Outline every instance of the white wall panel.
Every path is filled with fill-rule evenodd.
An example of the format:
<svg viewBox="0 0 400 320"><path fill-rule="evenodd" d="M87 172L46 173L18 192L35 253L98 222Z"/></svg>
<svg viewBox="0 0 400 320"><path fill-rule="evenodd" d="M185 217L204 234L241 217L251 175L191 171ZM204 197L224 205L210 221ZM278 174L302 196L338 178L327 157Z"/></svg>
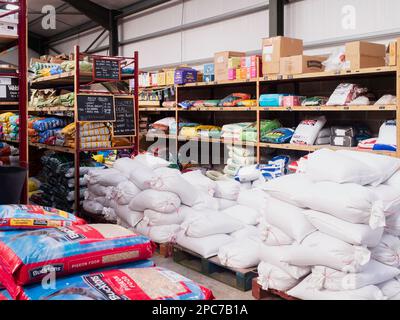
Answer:
<svg viewBox="0 0 400 320"><path fill-rule="evenodd" d="M370 39L387 43L387 39L377 35L392 31L400 30L400 20L396 17L400 9L400 0L305 0L285 6L285 29L288 36L304 39L306 44L314 44L338 39L355 38L363 36L377 34L376 39ZM225 50L253 51L260 49L261 38L268 36L268 12L264 11L218 23L211 24L183 32L156 38L132 44L121 49L121 53L130 55L135 49L140 52L140 64L142 68L195 60L207 59L212 57L214 52ZM182 23L182 2L177 0L177 5L158 11L150 10L150 14L141 14L125 18L120 26L121 40L126 40L178 26ZM216 16L229 12L268 3L268 1L254 0L186 0L183 12L183 23L189 23ZM85 49L100 31L59 44L55 47L64 52L71 51L75 43L79 43ZM347 5L354 6L356 15L356 24L354 29L345 29L342 24L343 16L342 8ZM327 44L306 53L325 53L330 51L331 46ZM106 38L101 45L107 44Z"/></svg>

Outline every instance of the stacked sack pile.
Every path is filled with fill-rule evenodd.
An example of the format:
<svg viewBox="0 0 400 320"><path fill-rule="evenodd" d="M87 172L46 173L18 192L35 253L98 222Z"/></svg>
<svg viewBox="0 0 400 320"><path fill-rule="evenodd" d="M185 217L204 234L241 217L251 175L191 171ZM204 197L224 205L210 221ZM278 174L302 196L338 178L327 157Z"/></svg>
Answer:
<svg viewBox="0 0 400 320"><path fill-rule="evenodd" d="M399 283L396 278L400 273L399 249L400 245L399 235L400 173L400 160L390 157L350 151L333 151L324 149L311 154L305 162L305 173L290 175L267 182L262 188L267 192L268 196L264 212L265 227L262 234L264 243L260 248L259 282L264 289L273 289L285 292L289 295L302 300L325 300L358 299L373 300L389 298L394 299L399 297Z"/></svg>
<svg viewBox="0 0 400 320"><path fill-rule="evenodd" d="M67 124L67 120L62 118L52 117L36 119L32 119L32 127L36 132L38 139L38 143L50 145L55 145L56 141L56 137Z"/></svg>
<svg viewBox="0 0 400 320"><path fill-rule="evenodd" d="M240 191L252 187L230 179L214 181L204 175L199 171L190 171L182 174L178 170L169 168L170 162L143 153L133 159L123 158L116 161L113 168L89 173L87 177L88 183L88 193L84 205L84 209L96 208L104 214L104 207L115 213L119 224L149 237L157 243L163 243L174 242L207 258L218 254L221 248L225 251L220 253L222 263L235 267L254 267L259 263L258 252L254 243L246 242L240 246L241 252L237 254L237 246L222 248L230 243L248 238L252 235L258 235L257 228L260 212L248 206L244 198L242 205L238 201ZM248 254L244 259L234 259L240 254ZM253 259L247 259L250 251Z"/></svg>
<svg viewBox="0 0 400 320"><path fill-rule="evenodd" d="M80 123L80 133L81 149L102 148L107 148L111 147L111 133L110 126L105 123ZM75 133L76 131L74 122L64 128L58 132L56 142L57 145L73 148L75 147Z"/></svg>
<svg viewBox="0 0 400 320"><path fill-rule="evenodd" d="M5 112L7 113L0 114L0 123L1 131L0 138L7 140L18 141L19 137L19 116L11 112Z"/></svg>
<svg viewBox="0 0 400 320"><path fill-rule="evenodd" d="M229 152L229 156L227 160L227 164L223 171L227 176L233 178L238 172L242 168L248 166L254 165L257 161L256 155L256 151L254 147L243 147L235 145L228 145L227 147Z"/></svg>
<svg viewBox="0 0 400 320"><path fill-rule="evenodd" d="M0 218L2 222L0 229L0 288L0 300L167 300L171 299L186 300L203 300L214 299L211 291L178 274L162 268L154 267L154 263L150 260L154 251L153 243L147 238L136 234L120 226L105 224L91 225L69 213L48 207L11 205L9 206L0 206ZM55 279L56 283L45 287L41 281L45 278Z"/></svg>
<svg viewBox="0 0 400 320"><path fill-rule="evenodd" d="M0 142L0 164L3 165L7 165L14 166L19 164L19 149L4 142Z"/></svg>
<svg viewBox="0 0 400 320"><path fill-rule="evenodd" d="M42 156L41 161L43 166L41 171L36 178L41 182L40 187L40 192L37 192L31 196L31 201L39 205L54 207L67 211L72 211L75 199L74 160L73 155L49 152ZM89 168L97 166L95 162L87 159L82 159L81 164L80 177L80 199L83 200L87 185L87 183L83 176Z"/></svg>

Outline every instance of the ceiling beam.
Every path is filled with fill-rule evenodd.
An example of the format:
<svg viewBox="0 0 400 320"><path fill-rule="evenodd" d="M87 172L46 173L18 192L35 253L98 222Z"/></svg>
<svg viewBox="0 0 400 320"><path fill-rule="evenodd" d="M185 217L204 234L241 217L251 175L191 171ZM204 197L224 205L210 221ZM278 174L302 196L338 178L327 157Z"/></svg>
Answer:
<svg viewBox="0 0 400 320"><path fill-rule="evenodd" d="M154 7L168 2L171 2L171 0L141 0L137 2L136 2L121 9L122 13L121 13L115 16L117 17L115 18L120 19L130 15L143 11Z"/></svg>
<svg viewBox="0 0 400 320"><path fill-rule="evenodd" d="M136 3L125 7L118 11L122 12L116 12L113 19L119 19L125 16L131 15L164 3L171 2L171 0L142 0ZM61 32L49 38L49 42L52 43L75 36L76 35L90 30L96 27L98 27L98 23L94 21L89 21L71 29ZM110 28L105 28L108 30Z"/></svg>
<svg viewBox="0 0 400 320"><path fill-rule="evenodd" d="M81 12L93 21L104 28L110 30L110 10L91 1L87 0L84 1L80 0L62 0L77 10Z"/></svg>

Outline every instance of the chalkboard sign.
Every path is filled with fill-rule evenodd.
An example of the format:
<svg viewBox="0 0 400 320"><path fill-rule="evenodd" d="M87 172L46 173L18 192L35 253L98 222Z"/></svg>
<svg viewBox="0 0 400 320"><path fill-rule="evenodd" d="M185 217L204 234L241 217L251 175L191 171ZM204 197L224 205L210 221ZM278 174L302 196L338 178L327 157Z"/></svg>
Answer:
<svg viewBox="0 0 400 320"><path fill-rule="evenodd" d="M116 120L113 124L114 136L136 136L135 108L134 97L130 96L131 97L115 97L115 108Z"/></svg>
<svg viewBox="0 0 400 320"><path fill-rule="evenodd" d="M81 94L77 96L77 101L78 121L99 122L110 122L115 121L115 114L114 99L113 95L89 95Z"/></svg>
<svg viewBox="0 0 400 320"><path fill-rule="evenodd" d="M105 80L103 81L112 80L121 80L121 74L120 61L118 60L102 58L95 58L94 61L93 74L94 80Z"/></svg>

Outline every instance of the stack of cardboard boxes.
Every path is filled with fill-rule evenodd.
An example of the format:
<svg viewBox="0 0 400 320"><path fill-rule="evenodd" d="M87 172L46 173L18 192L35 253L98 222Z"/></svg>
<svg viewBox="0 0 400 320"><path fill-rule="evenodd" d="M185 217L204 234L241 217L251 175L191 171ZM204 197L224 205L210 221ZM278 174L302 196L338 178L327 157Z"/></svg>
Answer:
<svg viewBox="0 0 400 320"><path fill-rule="evenodd" d="M246 57L244 52L240 52L225 51L216 53L214 57L215 71L215 82L223 81L245 79L254 79L260 76L261 70L261 57L255 55Z"/></svg>

